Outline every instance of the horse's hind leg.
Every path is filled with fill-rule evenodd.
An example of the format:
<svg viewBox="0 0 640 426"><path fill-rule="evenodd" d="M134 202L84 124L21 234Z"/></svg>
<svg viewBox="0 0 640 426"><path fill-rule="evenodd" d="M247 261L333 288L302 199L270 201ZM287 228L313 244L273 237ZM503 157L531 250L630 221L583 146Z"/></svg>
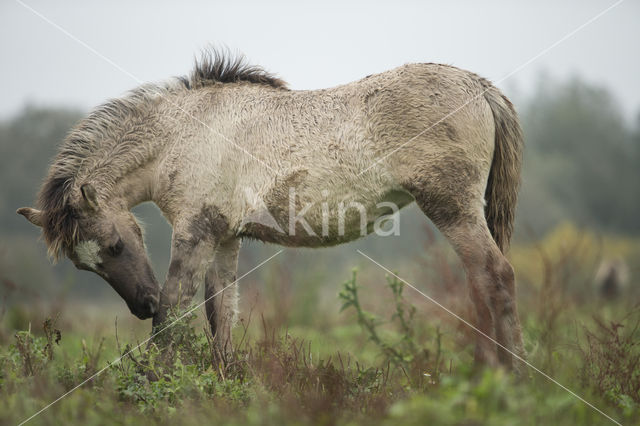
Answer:
<svg viewBox="0 0 640 426"><path fill-rule="evenodd" d="M429 189L427 185L417 185L413 184L409 186L419 206L449 240L461 259L467 275L471 297L476 313L475 327L481 332L477 335L475 355L475 361L492 365L501 364L508 368L513 366L512 352L518 355L523 354L520 327L516 311L515 288L513 269L492 238L485 219L482 199L483 195L477 186L474 196L473 185L454 191L449 195Z"/></svg>
<svg viewBox="0 0 640 426"><path fill-rule="evenodd" d="M485 335L479 334L477 338L476 351L476 360L494 364L496 360L505 367L510 368L514 366L513 354L522 355L522 338L517 314L515 294L515 282L513 269L494 241L482 216L472 220L464 220L454 225L442 228L443 233L453 245L464 265L468 278L472 300L475 306L477 318L477 326Z"/></svg>
<svg viewBox="0 0 640 426"><path fill-rule="evenodd" d="M215 253L214 261L207 272L205 278L205 301L206 313L217 348L225 355L231 352L231 329L237 316L238 294L238 287L235 283L236 279L238 255L240 247L240 240L234 239L224 244L220 244Z"/></svg>

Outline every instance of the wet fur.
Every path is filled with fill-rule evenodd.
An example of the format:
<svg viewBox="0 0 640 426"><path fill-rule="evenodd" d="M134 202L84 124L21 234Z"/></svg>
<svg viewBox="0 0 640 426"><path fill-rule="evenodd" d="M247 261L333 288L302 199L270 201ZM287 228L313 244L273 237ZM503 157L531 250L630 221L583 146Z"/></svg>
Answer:
<svg viewBox="0 0 640 426"><path fill-rule="evenodd" d="M377 217L376 204L392 195L406 204L413 199L452 243L465 265L478 318L478 327L520 354L523 350L516 310L513 271L504 257L513 226L522 150L522 135L513 106L493 85L473 73L440 64L411 64L330 89L310 91L289 91L284 82L259 68L214 52L205 55L192 74L158 85L145 85L96 109L70 132L54 162L39 197L45 240L52 256L71 249L83 239L80 218L84 216L79 188L89 182L96 188L98 201L114 216L144 201L155 201L173 227L171 266L161 296L161 311L154 319L155 324L163 320L168 306L188 303L199 285L206 281L208 295L234 281L240 238L252 238L292 246L327 246L359 238L359 212L352 210L346 219L346 235L338 235L338 221L329 222L329 235L321 235L323 201L332 207L355 201L365 206L369 217ZM238 296L231 292L220 303L206 305L213 329L227 342ZM308 203L315 203L305 217L316 235L310 235L300 226L293 235L287 234L289 188L296 188L296 212ZM479 339L476 354L480 361L510 365L513 361L488 340ZM286 233L244 220L259 209L262 201ZM466 106L441 122L437 121L468 102ZM385 158L365 173L359 173L381 158Z"/></svg>

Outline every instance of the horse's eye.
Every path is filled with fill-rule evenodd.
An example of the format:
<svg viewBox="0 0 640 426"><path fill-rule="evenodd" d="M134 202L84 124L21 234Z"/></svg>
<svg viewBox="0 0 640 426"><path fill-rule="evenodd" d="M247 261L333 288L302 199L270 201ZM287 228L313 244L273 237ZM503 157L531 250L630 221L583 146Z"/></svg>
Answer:
<svg viewBox="0 0 640 426"><path fill-rule="evenodd" d="M124 246L124 244L121 239L118 239L117 243L111 246L109 246L108 250L110 255L114 257L115 257L121 254L123 250Z"/></svg>

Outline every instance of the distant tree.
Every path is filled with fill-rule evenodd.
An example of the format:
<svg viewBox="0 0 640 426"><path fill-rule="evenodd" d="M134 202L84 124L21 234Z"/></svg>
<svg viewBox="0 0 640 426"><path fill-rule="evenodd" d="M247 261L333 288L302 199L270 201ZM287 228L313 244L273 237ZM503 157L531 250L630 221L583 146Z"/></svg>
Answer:
<svg viewBox="0 0 640 426"><path fill-rule="evenodd" d="M33 227L14 213L17 208L27 205L32 205L42 180L47 172L49 162L68 131L80 117L80 113L76 110L45 108L27 107L13 119L0 123L0 198L0 233L20 233Z"/></svg>
<svg viewBox="0 0 640 426"><path fill-rule="evenodd" d="M576 77L561 83L546 77L541 79L535 94L524 106L521 111L525 136L525 161L519 219L520 227L529 226L537 233L545 231L561 220L571 220L579 224L604 230L622 233L638 233L640 229L638 219L640 212L640 200L638 196L637 184L640 180L639 156L640 142L626 123L616 101L606 89L588 84Z"/></svg>

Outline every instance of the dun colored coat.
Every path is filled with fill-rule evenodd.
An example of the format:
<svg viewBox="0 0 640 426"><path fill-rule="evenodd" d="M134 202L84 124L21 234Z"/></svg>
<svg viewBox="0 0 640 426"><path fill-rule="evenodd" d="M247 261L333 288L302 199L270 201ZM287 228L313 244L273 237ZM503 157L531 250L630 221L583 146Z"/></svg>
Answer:
<svg viewBox="0 0 640 426"><path fill-rule="evenodd" d="M491 83L477 75L451 66L435 64L411 64L330 89L307 91L289 90L282 81L258 68L214 51L205 55L190 76L174 79L162 85L144 85L95 109L70 132L54 161L39 196L39 210L24 207L17 211L42 229L51 256L67 255L78 268L94 271L110 283L139 318L154 317L154 324L160 324L172 305L189 303L198 286L204 283L208 298L235 282L239 243L245 237L290 246L318 247L338 244L361 236L363 217L367 231L392 205L400 208L414 200L452 244L464 264L477 317L477 328L505 347L506 351L479 333L475 359L492 364L513 365L511 353L524 354L516 307L514 273L504 255L512 232L523 148L521 128L512 105ZM173 227L170 269L161 290L150 268L139 226L129 209L145 200L155 202ZM237 307L237 285L233 285L205 304L212 330L223 351L228 349ZM344 209L344 202L364 208Z"/></svg>

